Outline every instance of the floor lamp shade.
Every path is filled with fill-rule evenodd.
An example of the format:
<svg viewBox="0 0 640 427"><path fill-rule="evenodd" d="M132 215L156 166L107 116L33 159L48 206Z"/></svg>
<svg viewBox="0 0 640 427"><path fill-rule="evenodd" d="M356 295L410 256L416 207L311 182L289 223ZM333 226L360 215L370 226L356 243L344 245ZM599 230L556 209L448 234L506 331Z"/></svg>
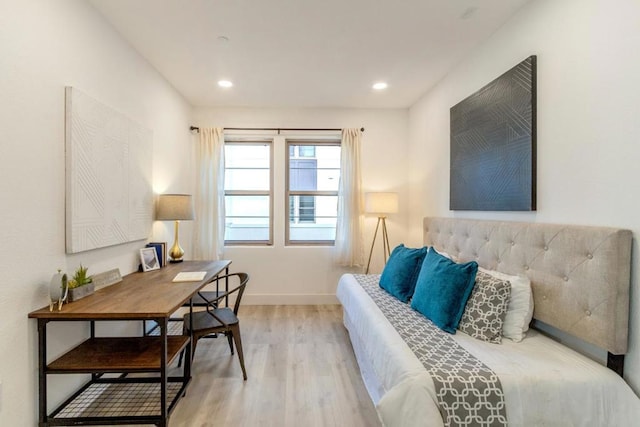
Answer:
<svg viewBox="0 0 640 427"><path fill-rule="evenodd" d="M390 255L390 249L386 224L386 214L394 213L398 213L398 194L391 192L371 192L365 194L365 212L379 215L370 251L365 274L369 273L370 264L375 243L378 231L381 227L382 232L383 250L385 265L387 260Z"/></svg>
<svg viewBox="0 0 640 427"><path fill-rule="evenodd" d="M179 220L194 220L194 209L192 196L187 194L164 194L159 196L156 211L156 220L171 220L175 221L174 232L174 243L169 252L171 262L180 262L183 260L184 252L179 243L178 238Z"/></svg>
<svg viewBox="0 0 640 427"><path fill-rule="evenodd" d="M398 194L391 192L371 192L369 193L365 193L365 211L368 213L384 214L391 213L398 213Z"/></svg>

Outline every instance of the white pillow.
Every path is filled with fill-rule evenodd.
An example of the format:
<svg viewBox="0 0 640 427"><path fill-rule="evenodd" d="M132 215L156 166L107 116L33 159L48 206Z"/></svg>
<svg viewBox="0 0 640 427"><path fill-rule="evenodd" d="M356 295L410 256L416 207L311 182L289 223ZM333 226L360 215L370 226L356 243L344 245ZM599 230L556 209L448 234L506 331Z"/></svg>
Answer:
<svg viewBox="0 0 640 427"><path fill-rule="evenodd" d="M511 295L503 325L503 336L517 342L522 341L533 317L534 303L530 280L525 276L517 276L509 275L496 271L479 268L483 272L499 279L508 281L511 285Z"/></svg>
<svg viewBox="0 0 640 427"><path fill-rule="evenodd" d="M433 250L437 253L453 261L455 261L452 256L451 257L448 253L444 252L438 250L433 247L428 247L428 251Z"/></svg>

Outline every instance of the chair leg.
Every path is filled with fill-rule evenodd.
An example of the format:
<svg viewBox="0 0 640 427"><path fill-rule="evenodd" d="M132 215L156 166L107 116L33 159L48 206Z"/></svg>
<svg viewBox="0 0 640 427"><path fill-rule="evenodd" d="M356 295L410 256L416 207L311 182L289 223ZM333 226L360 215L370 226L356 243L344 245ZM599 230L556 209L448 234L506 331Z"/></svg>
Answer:
<svg viewBox="0 0 640 427"><path fill-rule="evenodd" d="M181 367L186 348L180 352L180 354L178 364L178 365L176 366ZM184 321L183 323L183 335L186 335L188 331L187 330Z"/></svg>
<svg viewBox="0 0 640 427"><path fill-rule="evenodd" d="M240 329L238 324L237 324L233 326L232 325L231 330L237 351L238 356L243 374L243 377L246 382L247 376L245 368L241 338L240 333Z"/></svg>
<svg viewBox="0 0 640 427"><path fill-rule="evenodd" d="M234 355L233 338L233 334L231 330L230 330L226 332L226 335L230 349L231 355Z"/></svg>

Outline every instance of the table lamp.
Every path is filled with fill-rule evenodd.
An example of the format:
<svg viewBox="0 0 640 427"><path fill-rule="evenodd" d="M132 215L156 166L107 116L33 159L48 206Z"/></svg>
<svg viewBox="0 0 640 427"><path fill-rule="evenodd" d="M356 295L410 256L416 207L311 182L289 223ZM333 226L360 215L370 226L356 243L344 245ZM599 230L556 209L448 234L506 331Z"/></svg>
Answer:
<svg viewBox="0 0 640 427"><path fill-rule="evenodd" d="M398 212L398 194L391 192L373 192L369 193L365 193L365 213L373 213L378 215L378 219L371 247L368 260L365 274L368 274L372 255L377 235L381 224L382 224L382 233L384 260L385 265L390 254L390 249L386 224L386 214Z"/></svg>
<svg viewBox="0 0 640 427"><path fill-rule="evenodd" d="M169 252L170 262L175 263L183 261L184 251L181 247L178 240L179 220L194 220L194 212L192 196L187 194L163 194L158 197L156 213L156 220L171 220L175 221L174 232L174 243Z"/></svg>

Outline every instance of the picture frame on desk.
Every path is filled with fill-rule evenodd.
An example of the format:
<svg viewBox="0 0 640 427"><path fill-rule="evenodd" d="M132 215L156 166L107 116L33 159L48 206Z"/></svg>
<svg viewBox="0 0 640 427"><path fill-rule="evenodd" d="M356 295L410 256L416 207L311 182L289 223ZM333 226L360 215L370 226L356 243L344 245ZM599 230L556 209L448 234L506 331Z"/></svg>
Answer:
<svg viewBox="0 0 640 427"><path fill-rule="evenodd" d="M156 249L153 247L144 248L140 249L140 257L142 268L144 272L160 269L160 263L158 259Z"/></svg>
<svg viewBox="0 0 640 427"><path fill-rule="evenodd" d="M165 242L149 242L146 246L146 247L151 248L151 247L155 248L160 265L160 267L163 267L167 265L167 243Z"/></svg>

